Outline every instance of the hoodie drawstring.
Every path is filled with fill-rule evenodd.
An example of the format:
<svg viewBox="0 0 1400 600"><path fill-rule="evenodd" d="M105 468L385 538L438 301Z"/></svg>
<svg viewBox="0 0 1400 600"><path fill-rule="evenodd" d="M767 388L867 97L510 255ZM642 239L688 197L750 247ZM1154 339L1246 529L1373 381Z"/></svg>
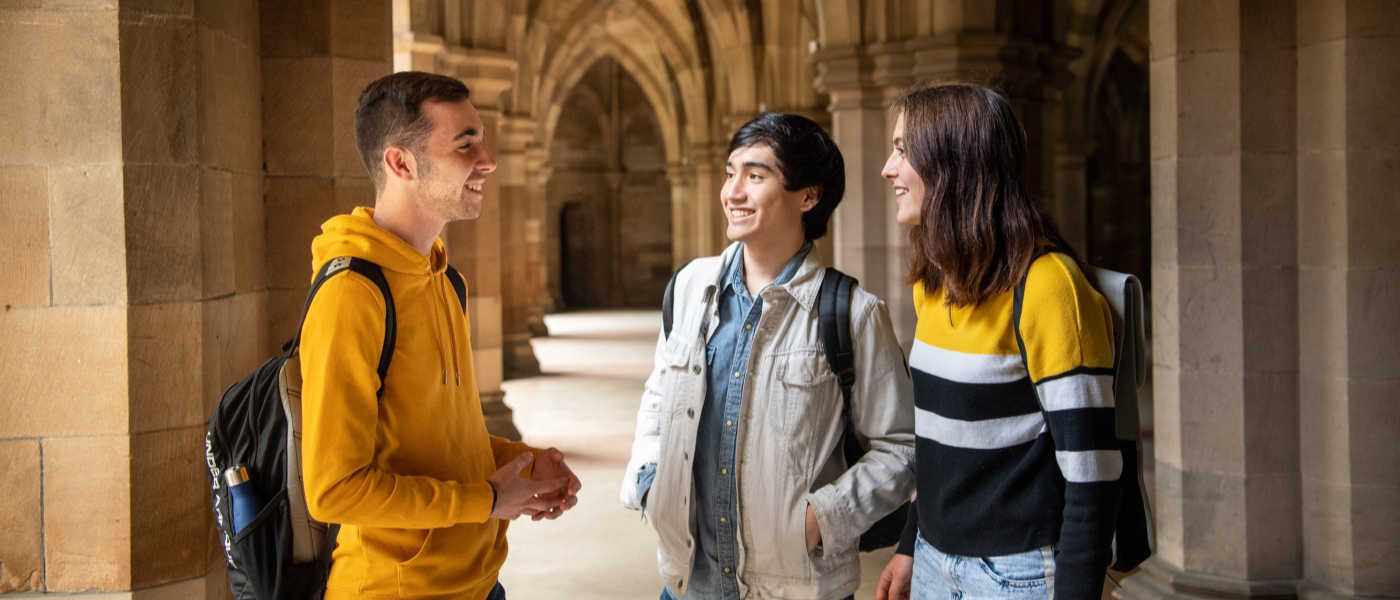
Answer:
<svg viewBox="0 0 1400 600"><path fill-rule="evenodd" d="M450 286L445 281L447 275L439 274L433 277L432 285L436 294L434 311L435 327L434 337L439 347L439 356L441 361L450 360L451 381L449 381L449 365L441 364L442 380L444 385L454 381L457 386L461 385L459 358L456 335L451 323L451 315L448 311L453 310L456 303L454 291L451 298L446 298L446 288ZM441 334L441 330L446 330L449 335L448 348L444 350ZM442 319L448 319L445 324Z"/></svg>

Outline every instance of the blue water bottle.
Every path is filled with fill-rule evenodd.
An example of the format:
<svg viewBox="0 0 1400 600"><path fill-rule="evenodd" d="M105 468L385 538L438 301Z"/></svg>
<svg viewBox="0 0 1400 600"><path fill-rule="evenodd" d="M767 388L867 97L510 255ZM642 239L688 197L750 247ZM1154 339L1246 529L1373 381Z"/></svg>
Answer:
<svg viewBox="0 0 1400 600"><path fill-rule="evenodd" d="M259 497L253 483L249 481L247 469L239 464L224 471L224 477L229 489L234 533L239 534L247 525L251 523L262 507L262 501Z"/></svg>

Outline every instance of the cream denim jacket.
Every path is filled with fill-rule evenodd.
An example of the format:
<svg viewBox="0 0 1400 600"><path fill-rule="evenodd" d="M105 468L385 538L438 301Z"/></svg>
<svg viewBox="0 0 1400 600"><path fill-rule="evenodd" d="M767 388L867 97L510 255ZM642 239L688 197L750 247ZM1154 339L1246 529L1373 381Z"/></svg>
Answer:
<svg viewBox="0 0 1400 600"><path fill-rule="evenodd" d="M788 284L770 286L762 295L764 308L754 336L738 434L739 581L743 599L834 599L852 595L859 583L858 538L869 526L910 498L914 487L913 397L910 375L883 302L858 286L853 294L851 312L856 379L851 400L851 418L870 451L854 465L847 467L841 449L844 420L840 387L826 360L819 334L816 303L824 266L810 254ZM707 384L706 342L717 324L717 294L726 261L736 253L732 244L721 256L696 259L677 276L674 295L674 325L670 339L658 338L654 368L644 385L631 457L622 481L621 502L630 509L641 509L637 478L643 464L658 464L644 514L659 535L658 561L664 583L679 595L685 594L693 558L692 509L692 457ZM805 541L805 508L811 504L821 528L822 551L809 555Z"/></svg>

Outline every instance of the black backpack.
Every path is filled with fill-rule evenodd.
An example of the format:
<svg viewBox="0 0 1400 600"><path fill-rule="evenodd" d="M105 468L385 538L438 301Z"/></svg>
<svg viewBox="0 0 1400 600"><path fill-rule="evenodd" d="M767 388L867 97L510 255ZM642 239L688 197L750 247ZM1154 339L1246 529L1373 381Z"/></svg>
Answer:
<svg viewBox="0 0 1400 600"><path fill-rule="evenodd" d="M301 325L314 298L325 281L344 271L353 271L371 280L379 289L386 305L385 334L377 370L381 383L378 393L381 397L396 339L396 315L393 298L380 266L366 260L349 256L328 260L318 272L307 295L296 334L284 344L281 351L225 391L210 419L205 441L205 456L211 483L213 513L226 556L231 587L234 600L320 599L323 593L339 526L312 520L306 506L301 467L301 385L298 353ZM240 465L246 468L249 482L263 506L242 531L234 532L231 493L223 473ZM465 311L465 285L457 271L448 265L447 275Z"/></svg>
<svg viewBox="0 0 1400 600"><path fill-rule="evenodd" d="M842 449L847 465L854 465L868 450L854 430L850 410L850 398L856 377L853 344L850 326L850 307L853 290L858 284L856 279L832 267L826 267L819 290L817 309L821 339L828 362L836 376L842 392L845 429L842 442ZM896 545L899 541L906 524L910 507L908 501L879 520L860 536L859 551L866 552ZM663 295L662 315L664 336L669 338L673 323L674 281L684 265L670 279Z"/></svg>
<svg viewBox="0 0 1400 600"><path fill-rule="evenodd" d="M1151 556L1155 544L1150 508L1143 478L1142 453L1137 390L1145 382L1146 370L1145 312L1141 282L1134 276L1084 264L1084 275L1105 298L1113 312L1114 326L1113 386L1115 403L1115 433L1122 457L1123 467L1119 482L1121 492L1114 525L1112 570L1122 572L1130 571ZM1012 323L1022 360L1028 365L1019 325L1024 299L1026 280L1023 276L1014 289ZM1032 263L1043 255L1062 250L1052 247L1044 247L1033 256Z"/></svg>

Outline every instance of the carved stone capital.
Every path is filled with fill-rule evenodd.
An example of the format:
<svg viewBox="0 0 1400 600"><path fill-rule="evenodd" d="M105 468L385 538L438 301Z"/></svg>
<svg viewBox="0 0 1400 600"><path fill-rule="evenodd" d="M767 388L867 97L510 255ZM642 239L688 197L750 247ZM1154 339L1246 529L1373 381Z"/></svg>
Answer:
<svg viewBox="0 0 1400 600"><path fill-rule="evenodd" d="M499 108L500 94L512 86L516 78L518 64L514 56L501 51L456 47L452 47L441 53L439 58L449 74L463 80L472 91L471 100L477 107L494 110Z"/></svg>

